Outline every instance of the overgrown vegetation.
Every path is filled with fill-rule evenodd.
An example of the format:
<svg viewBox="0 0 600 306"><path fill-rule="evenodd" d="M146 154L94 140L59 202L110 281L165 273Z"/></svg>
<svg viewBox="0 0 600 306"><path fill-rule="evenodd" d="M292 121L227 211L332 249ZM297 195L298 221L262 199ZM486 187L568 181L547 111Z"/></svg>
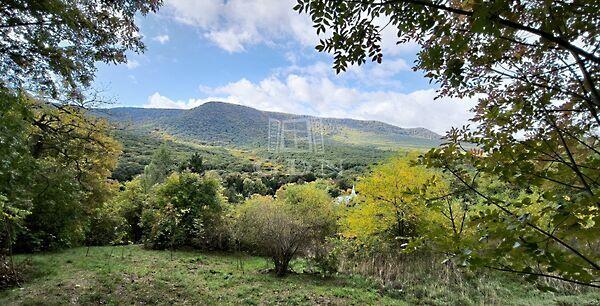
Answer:
<svg viewBox="0 0 600 306"><path fill-rule="evenodd" d="M566 287L554 292L544 291L503 274L479 275L466 275L459 279L444 276L445 270L438 269L424 258L406 261L409 265L400 265L398 275L405 280L402 287L382 289L376 282L360 276L336 275L333 279L302 272L308 267L303 260L293 261L290 268L297 272L282 278L263 271L271 267L271 263L263 258L250 256L241 253L229 254L192 251L175 251L172 255L167 251L146 250L138 246L115 247L74 248L54 253L16 256L16 262L27 261L31 271L21 288L0 291L0 305L25 304L61 304L67 301L79 304L128 304L132 303L155 304L167 303L176 304L285 304L310 305L319 304L404 305L417 304L450 305L597 305L600 299L598 292L579 291ZM369 258L354 270L365 269L374 262Z"/></svg>
<svg viewBox="0 0 600 306"><path fill-rule="evenodd" d="M379 63L383 62L382 31L388 26L396 32L398 44L412 40L421 46L415 68L424 71L425 75L440 85L439 96L478 98L473 121L475 126L451 129L446 136L447 143L427 153L420 162L428 167L442 169L453 177L458 188L447 196L452 201L461 193L474 198L475 210L468 201L462 208L469 211L469 218L479 226L475 243L457 241L458 247L453 256L466 265L488 268L536 277L553 278L600 288L600 253L598 248L600 228L600 183L597 176L600 171L600 95L599 14L600 4L596 1L466 1L414 1L408 0L386 1L345 1L299 0L294 9L311 16L316 31L324 36L315 49L334 54L334 70L340 72L355 64L359 65L371 60ZM472 143L478 147L474 150L467 150L462 143ZM499 190L489 187L489 182L498 182ZM485 209L476 209L482 203Z"/></svg>
<svg viewBox="0 0 600 306"><path fill-rule="evenodd" d="M48 294L80 303L123 302L140 295L140 302L155 303L167 296L174 302L211 303L225 302L370 303L494 304L519 303L599 304L600 279L600 118L598 34L600 4L595 2L503 1L343 1L299 0L295 10L311 15L318 33L325 33L316 50L335 53L334 68L339 72L369 59L382 62L380 17L397 29L399 43L414 39L422 47L415 67L440 84L442 96L479 98L474 126L450 130L443 145L424 154L385 150L389 142L419 135L422 140L436 138L424 130L404 130L374 122L326 119L324 131L332 146L311 156L301 152L269 152L254 147L265 143L267 115L283 120L291 116L217 103L189 111L117 109L109 118L133 116L140 124L122 132L87 110L95 61L124 62L126 52L144 49L133 17L156 10L161 1L93 1L87 4L54 0L37 2L7 1L0 9L0 66L5 72L0 82L0 289L21 285L29 291L3 290L0 297L24 303L54 303ZM63 251L31 257L32 251ZM272 265L243 253L268 257ZM117 165L122 143L126 152ZM70 286L68 291L59 291L65 281ZM220 149L206 144L228 145Z"/></svg>

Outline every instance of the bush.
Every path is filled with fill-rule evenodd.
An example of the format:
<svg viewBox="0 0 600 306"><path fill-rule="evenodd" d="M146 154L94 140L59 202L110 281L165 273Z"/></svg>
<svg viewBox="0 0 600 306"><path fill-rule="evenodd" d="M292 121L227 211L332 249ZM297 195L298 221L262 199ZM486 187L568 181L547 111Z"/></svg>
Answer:
<svg viewBox="0 0 600 306"><path fill-rule="evenodd" d="M327 239L326 243L319 245L315 247L311 250L310 258L309 258L314 265L317 271L324 276L331 276L338 272L339 267L340 263L340 254L341 250L337 246L339 238L331 238Z"/></svg>
<svg viewBox="0 0 600 306"><path fill-rule="evenodd" d="M90 219L90 223L86 237L86 245L96 245L123 244L129 242L127 233L129 232L129 227L124 217L120 208L115 201L109 201L101 207L94 210Z"/></svg>
<svg viewBox="0 0 600 306"><path fill-rule="evenodd" d="M335 233L336 218L334 212L331 199L325 190L317 188L312 183L303 185L286 185L277 191L276 198L268 196L254 196L237 208L234 230L235 235L244 246L256 250L261 254L272 258L275 268L275 273L281 277L288 272L289 262L296 256L305 252L310 248L323 244L326 238Z"/></svg>
<svg viewBox="0 0 600 306"><path fill-rule="evenodd" d="M189 172L171 174L163 184L157 185L149 199L149 207L144 210L142 217L142 222L146 237L145 241L148 246L156 249L175 248L187 246L197 248L210 249L223 248L223 242L225 238L225 232L223 224L223 198L219 181L213 178L202 177L198 174Z"/></svg>
<svg viewBox="0 0 600 306"><path fill-rule="evenodd" d="M114 201L118 207L120 215L125 219L127 232L125 238L130 241L137 243L141 241L142 237L141 218L144 207L146 206L148 194L144 191L143 180L138 176L133 180L124 184L124 190L120 192Z"/></svg>

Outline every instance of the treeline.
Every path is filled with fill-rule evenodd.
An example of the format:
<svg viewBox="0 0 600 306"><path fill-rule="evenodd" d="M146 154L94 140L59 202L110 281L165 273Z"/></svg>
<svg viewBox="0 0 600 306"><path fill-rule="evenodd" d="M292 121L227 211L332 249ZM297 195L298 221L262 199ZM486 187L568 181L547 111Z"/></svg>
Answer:
<svg viewBox="0 0 600 306"><path fill-rule="evenodd" d="M185 168L185 164L194 158L201 158L202 171L216 170L226 183L227 194L230 201L248 196L248 190L243 191L243 182L247 179L264 184L269 189L268 194L273 194L281 185L292 182L309 182L319 178L333 179L341 191L351 188L356 177L367 170L374 164L394 154L393 150L385 150L369 147L346 145L337 143L326 146L323 152L307 154L303 152L292 152L276 153L261 149L252 149L240 150L201 145L191 142L187 142L167 136L162 136L130 130L115 129L109 134L122 144L122 153L119 157L117 165L110 177L120 182L126 182L143 173L145 167L151 163L154 154L162 145L167 146L175 168Z"/></svg>
<svg viewBox="0 0 600 306"><path fill-rule="evenodd" d="M95 210L112 197L117 187L116 183L107 179L115 165L121 146L107 135L108 125L103 121L88 117L83 109L71 106L59 105L38 101L23 93L18 94L8 90L1 90L0 95L0 143L0 205L2 216L0 220L3 230L0 239L3 255L13 251L24 252L44 250L79 245L89 236L89 220L94 217Z"/></svg>
<svg viewBox="0 0 600 306"><path fill-rule="evenodd" d="M286 185L306 183L316 181L317 177L310 172L299 174L283 174L279 172L264 173L259 171L251 173L207 169L200 154L196 153L179 163L167 145L162 145L154 153L149 164L145 167L143 172L130 181L121 184L120 190L113 199L104 203L98 210L90 226L94 234L85 242L91 245L143 243L152 248L179 247L184 246L222 249L228 247L227 231L221 219L226 208L241 203L253 196L273 196ZM340 195L349 186L345 180L330 180L328 185L322 188L328 197ZM174 224L182 225L186 233L183 238L166 241L167 233L175 233L180 227L174 228ZM174 218L183 214L181 210L190 215L183 218L193 223L184 224L176 220L167 221L162 218ZM191 233L210 233L219 232L216 236L208 235L204 244L199 241L205 238L193 237ZM205 215L214 208L213 214ZM185 243L196 242L190 245Z"/></svg>

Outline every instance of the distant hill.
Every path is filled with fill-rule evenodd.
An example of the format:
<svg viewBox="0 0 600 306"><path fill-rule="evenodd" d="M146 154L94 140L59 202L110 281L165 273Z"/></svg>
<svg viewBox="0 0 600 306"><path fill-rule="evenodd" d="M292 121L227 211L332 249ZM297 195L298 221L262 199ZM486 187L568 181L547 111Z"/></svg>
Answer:
<svg viewBox="0 0 600 306"><path fill-rule="evenodd" d="M403 128L376 121L366 121L350 119L323 118L307 116L263 111L244 106L220 102L209 102L190 110L134 108L130 107L94 110L96 114L105 117L122 128L130 130L149 131L171 135L175 137L205 144L244 147L266 147L269 142L269 131L271 127L271 142L283 124L287 130L297 129L301 135L306 128L306 122L312 122L311 126L314 135L323 135L323 142L332 144L339 143L393 148L398 147L432 147L440 143L441 136L425 128ZM296 124L289 120L300 119ZM288 132L287 141L291 140Z"/></svg>

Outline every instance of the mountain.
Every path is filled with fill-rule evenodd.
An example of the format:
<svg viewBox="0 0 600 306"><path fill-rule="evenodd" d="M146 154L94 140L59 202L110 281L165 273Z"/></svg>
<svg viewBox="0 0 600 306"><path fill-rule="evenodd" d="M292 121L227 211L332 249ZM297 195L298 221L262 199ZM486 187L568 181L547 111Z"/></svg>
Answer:
<svg viewBox="0 0 600 306"><path fill-rule="evenodd" d="M292 141L291 136L300 135L294 139L296 145L305 138L299 137L308 135L307 128L311 131L311 138L315 141L322 136L324 143L339 143L385 147L432 147L440 143L441 136L425 128L402 128L381 122L346 119L327 118L262 111L250 107L220 102L209 102L190 110L133 108L129 107L95 110L94 114L105 117L122 128L141 131L164 133L179 138L206 144L242 147L266 147L270 138L272 143L284 134L286 141Z"/></svg>

